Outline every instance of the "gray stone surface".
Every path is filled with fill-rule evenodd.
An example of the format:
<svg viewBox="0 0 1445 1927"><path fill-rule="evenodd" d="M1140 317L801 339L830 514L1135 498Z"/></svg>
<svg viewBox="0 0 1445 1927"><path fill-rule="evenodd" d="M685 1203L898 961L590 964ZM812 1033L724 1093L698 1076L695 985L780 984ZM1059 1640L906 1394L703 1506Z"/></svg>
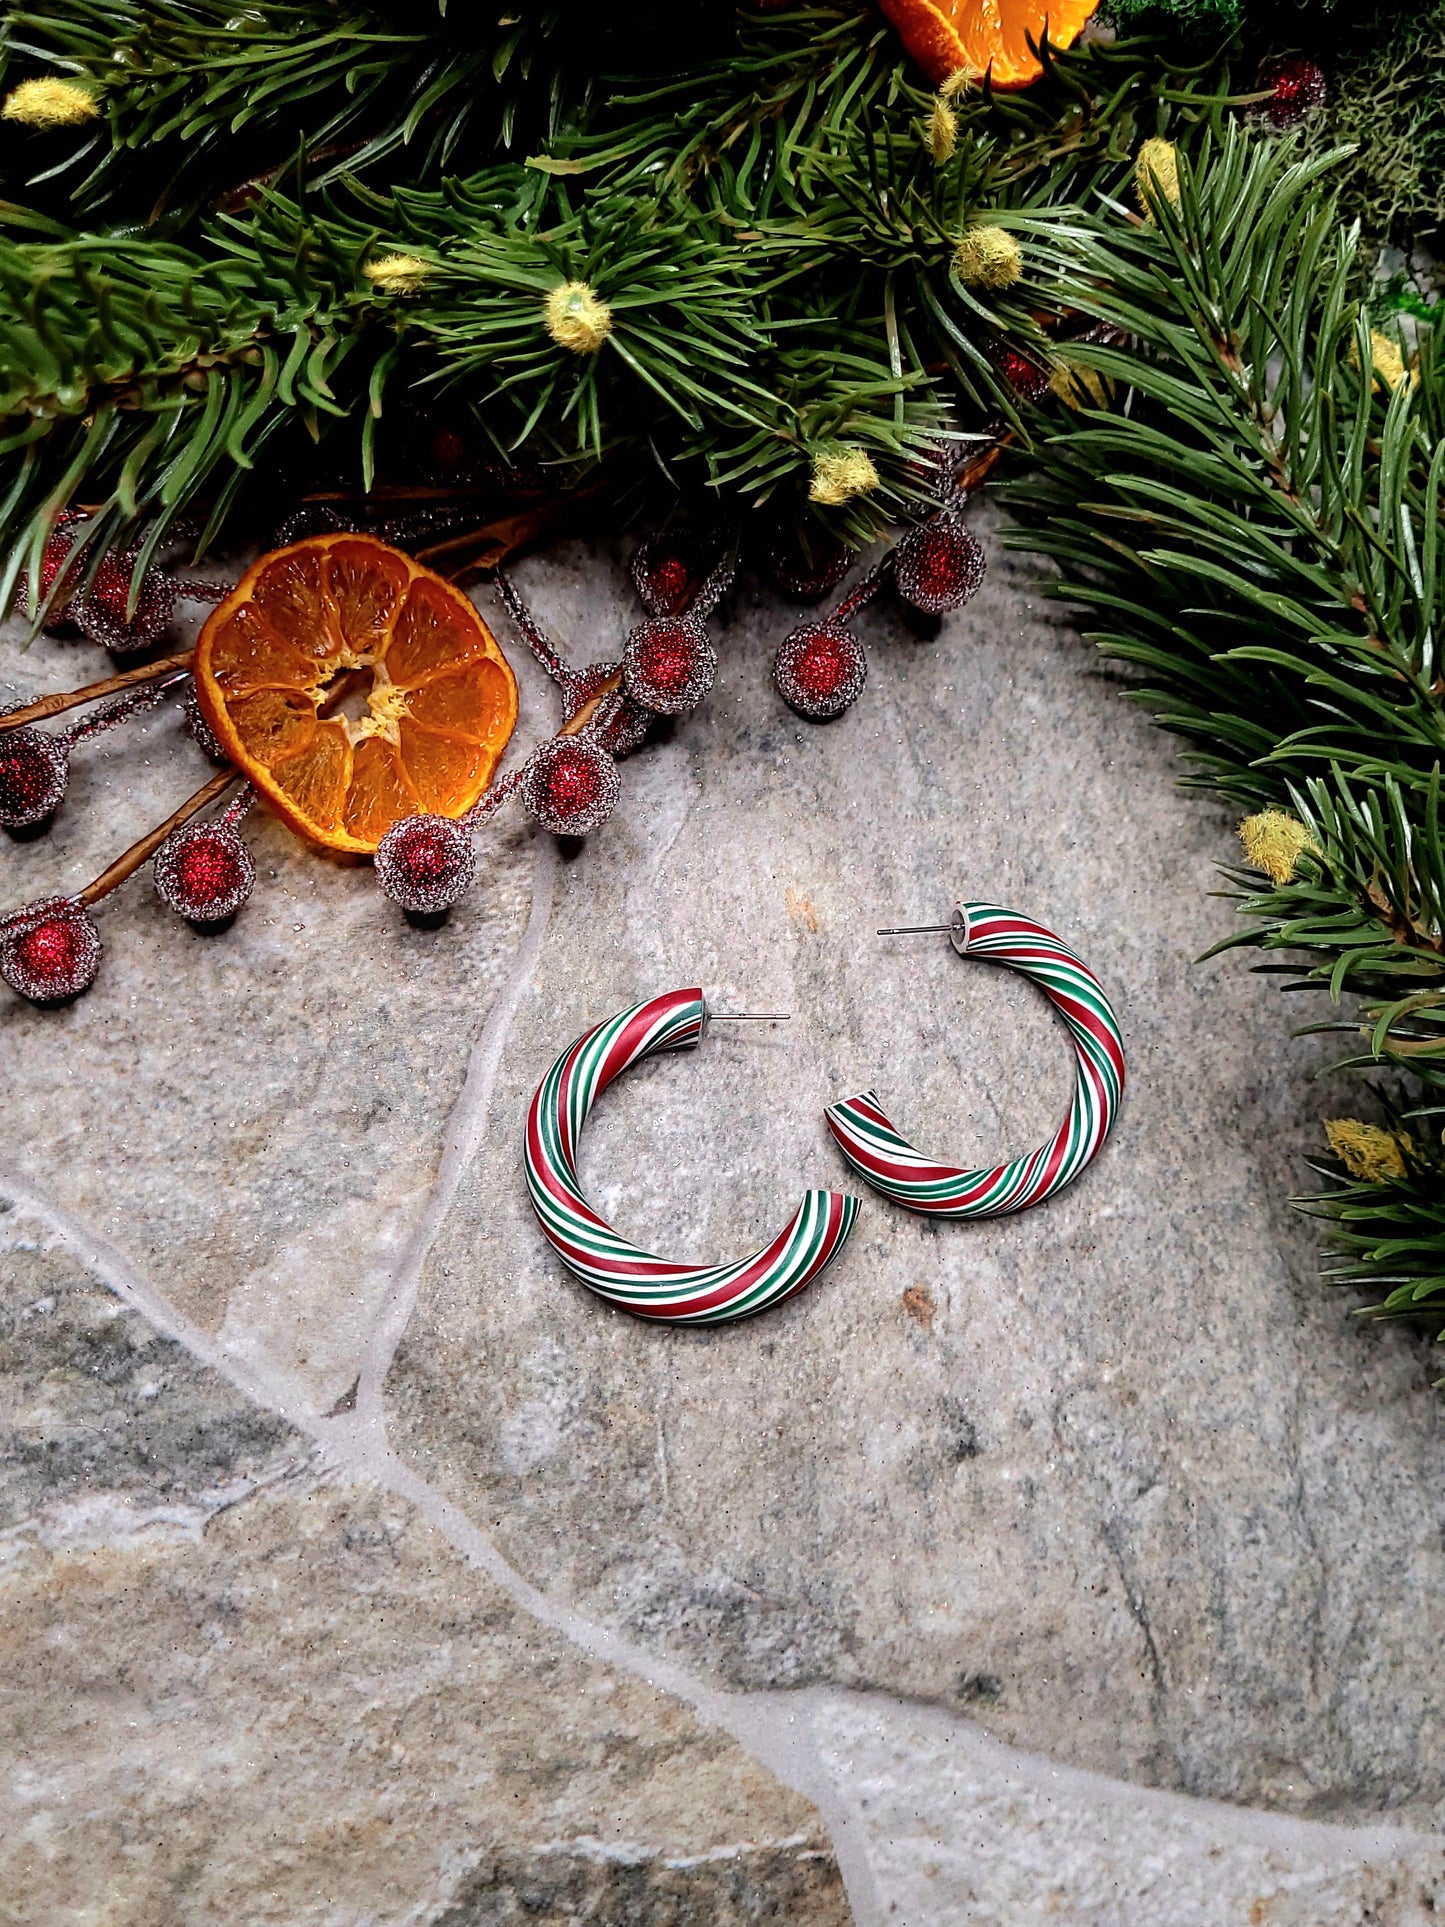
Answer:
<svg viewBox="0 0 1445 1927"><path fill-rule="evenodd" d="M809 730L777 705L766 660L792 617L744 585L718 623L723 670L702 714L628 765L618 816L580 853L503 818L487 834L479 890L442 932L406 929L359 871L327 864L267 822L249 828L262 883L230 935L203 941L166 917L142 877L100 912L108 956L94 992L61 1014L0 1001L0 1194L25 1206L0 1217L5 1732L35 1764L8 1778L0 1921L187 1922L833 1921L884 1922L1363 1922L1413 1927L1439 1884L1430 1841L1371 1829L1445 1826L1440 1743L1441 1427L1425 1349L1319 1286L1313 1232L1288 1208L1324 1116L1359 1108L1358 1093L1310 1078L1328 1054L1237 958L1190 962L1231 926L1213 865L1231 855L1229 821L1171 787L1175 755L1041 599L1029 568L992 547L985 592L930 645L874 612L869 689L839 724ZM1079 1186L1005 1224L929 1227L869 1197L845 1258L799 1301L749 1325L702 1334L646 1329L590 1301L540 1243L519 1179L520 1113L551 1057L585 1024L661 987L698 981L719 1001L794 1015L635 1071L604 1099L583 1143L591 1194L631 1232L671 1254L729 1256L781 1224L804 1185L850 1182L821 1123L825 1101L874 1082L917 1141L961 1158L1023 1148L1053 1127L1071 1085L1067 1041L1031 988L931 944L887 945L877 923L934 920L963 892L1017 903L1074 940L1120 1005L1133 1080L1116 1140ZM50 841L0 847L0 904L76 887L207 773L170 715L77 753L73 791ZM563 549L519 572L544 618L588 655L614 651L634 611L619 557ZM0 644L0 699L103 671L93 651ZM519 755L553 713L525 662ZM1054 1774L1068 1812L1036 1797Z"/></svg>
<svg viewBox="0 0 1445 1927"><path fill-rule="evenodd" d="M1279 1818L1162 1794L1126 1793L1117 1782L1017 1754L966 1725L922 1707L820 1693L810 1700L809 1715L826 1760L848 1789L888 1899L886 1919L944 1927L1055 1927L1061 1922L1114 1927L1166 1922L1198 1927L1434 1927L1445 1907L1445 1853L1440 1842L1385 1828L1355 1830Z"/></svg>
<svg viewBox="0 0 1445 1927"><path fill-rule="evenodd" d="M809 730L780 710L765 677L779 612L741 595L707 712L631 772L617 818L560 872L548 937L503 1055L488 1138L438 1238L390 1385L396 1446L492 1530L522 1572L632 1635L737 1687L831 1682L897 1691L968 1711L1009 1741L1142 1781L1319 1815L1430 1814L1440 1799L1441 1424L1420 1349L1405 1336L1366 1331L1316 1282L1314 1238L1287 1207L1334 1091L1310 1083L1322 1049L1288 1038L1286 1010L1233 958L1192 962L1231 923L1212 866L1230 852L1222 816L1171 789L1172 748L1112 690L1034 592L1027 567L995 552L985 591L928 646L879 613L866 697L833 727ZM790 1025L711 1037L700 1052L643 1066L608 1094L584 1138L582 1170L600 1207L654 1249L695 1259L743 1252L782 1222L806 1184L845 1180L820 1116L827 1099L875 1084L914 1139L964 1159L1020 1150L1047 1133L1068 1099L1072 1056L1040 996L1021 980L955 959L944 940L881 941L876 925L936 920L961 893L1024 907L1072 939L1119 1003L1132 1082L1115 1140L1084 1180L1047 1207L998 1224L938 1227L868 1198L851 1248L816 1288L770 1318L710 1333L660 1332L590 1302L541 1245L517 1177L521 1114L532 1085L585 1024L655 990L699 981L727 1006L792 1010ZM547 617L559 600L540 566L529 575Z"/></svg>
<svg viewBox="0 0 1445 1927"><path fill-rule="evenodd" d="M0 1387L6 1426L0 1472L0 1919L9 1927L185 1927L199 1922L468 1927L521 1921L605 1927L733 1927L776 1919L843 1927L849 1916L832 1856L813 1810L681 1705L541 1631L394 1495L328 1474L312 1449L127 1310L17 1212L0 1217Z"/></svg>

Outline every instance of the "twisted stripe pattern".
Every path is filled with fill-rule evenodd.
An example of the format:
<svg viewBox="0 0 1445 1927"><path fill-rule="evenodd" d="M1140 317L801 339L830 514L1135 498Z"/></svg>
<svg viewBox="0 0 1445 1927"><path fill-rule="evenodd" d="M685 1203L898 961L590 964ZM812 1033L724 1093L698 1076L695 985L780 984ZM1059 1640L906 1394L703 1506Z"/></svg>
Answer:
<svg viewBox="0 0 1445 1927"><path fill-rule="evenodd" d="M531 1202L545 1237L581 1282L610 1303L645 1318L691 1324L716 1324L757 1313L793 1295L817 1277L848 1240L858 1211L858 1200L832 1191L810 1190L789 1225L767 1246L737 1263L706 1266L678 1265L641 1250L608 1225L587 1202L577 1178L576 1159L581 1130L595 1100L624 1069L659 1051L692 1047L701 1039L707 1012L700 988L672 991L626 1010L589 1030L559 1056L535 1092L528 1112L524 1156Z"/></svg>
<svg viewBox="0 0 1445 1927"><path fill-rule="evenodd" d="M954 944L961 954L1005 965L1036 981L1062 1016L1071 1035L1077 1061L1075 1091L1069 1113L1053 1138L1026 1155L991 1168L967 1170L939 1163L918 1153L897 1131L871 1090L827 1108L828 1125L848 1161L876 1189L903 1206L937 1217L959 1219L1004 1215L1041 1203L1076 1178L1102 1147L1116 1117L1126 1078L1122 1041L1116 1016L1094 973L1054 934L1030 918L990 903L966 902L954 917Z"/></svg>

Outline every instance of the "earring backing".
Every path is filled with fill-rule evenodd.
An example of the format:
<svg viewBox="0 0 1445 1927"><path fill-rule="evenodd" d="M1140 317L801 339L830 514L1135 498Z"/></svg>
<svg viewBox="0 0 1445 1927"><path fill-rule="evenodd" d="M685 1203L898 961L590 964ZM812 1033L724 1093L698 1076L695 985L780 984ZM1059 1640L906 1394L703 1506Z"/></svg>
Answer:
<svg viewBox="0 0 1445 1927"><path fill-rule="evenodd" d="M1012 967L1038 984L1059 1012L1070 1032L1077 1060L1074 1098L1067 1116L1053 1138L1025 1156L990 1168L962 1169L923 1156L900 1135L871 1090L827 1107L827 1124L847 1159L868 1183L900 1205L932 1216L954 1219L1004 1215L1041 1203L1076 1178L1101 1149L1117 1115L1126 1077L1121 1033L1113 1008L1093 972L1057 936L1027 916L984 902L960 902L947 925L895 927L878 931L880 935L947 934L957 954Z"/></svg>
<svg viewBox="0 0 1445 1927"><path fill-rule="evenodd" d="M726 1322L764 1310L803 1289L838 1255L853 1229L859 1200L839 1192L809 1190L790 1223L769 1245L732 1264L696 1266L674 1263L644 1251L619 1234L589 1205L578 1180L576 1161L581 1130L597 1097L623 1070L657 1052L697 1046L710 1021L781 1021L788 1013L709 1012L700 988L671 991L621 1012L587 1031L559 1056L535 1091L527 1116L524 1157L529 1194L543 1234L569 1269L591 1290L615 1306L650 1319L691 1324Z"/></svg>

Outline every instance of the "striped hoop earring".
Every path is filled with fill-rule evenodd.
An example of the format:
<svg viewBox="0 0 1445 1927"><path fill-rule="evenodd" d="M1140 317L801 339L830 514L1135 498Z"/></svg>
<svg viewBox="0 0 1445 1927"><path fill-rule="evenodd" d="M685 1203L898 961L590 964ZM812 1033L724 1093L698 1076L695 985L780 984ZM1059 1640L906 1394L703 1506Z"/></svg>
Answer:
<svg viewBox="0 0 1445 1927"><path fill-rule="evenodd" d="M865 1092L826 1108L828 1125L848 1161L872 1187L903 1206L932 1216L951 1219L987 1217L1020 1211L1045 1201L1078 1176L1100 1150L1114 1122L1126 1079L1122 1041L1115 1013L1092 971L1055 935L1030 918L989 903L960 902L949 925L880 930L879 936L947 932L958 955L1003 964L1034 980L1060 1012L1071 1034L1078 1064L1071 1110L1052 1140L1005 1165L969 1170L941 1164L920 1154L896 1130L872 1091Z"/></svg>
<svg viewBox="0 0 1445 1927"><path fill-rule="evenodd" d="M858 1211L858 1199L826 1190L809 1190L790 1224L765 1248L733 1264L695 1266L673 1263L641 1250L606 1223L586 1200L577 1178L576 1157L581 1130L597 1097L624 1069L657 1052L696 1046L710 1021L762 1018L782 1013L709 1013L700 988L675 990L630 1008L587 1031L559 1056L536 1090L526 1120L525 1167L531 1201L543 1233L560 1258L587 1287L613 1305L646 1318L689 1324L721 1323L763 1311L803 1289L836 1257L849 1237Z"/></svg>

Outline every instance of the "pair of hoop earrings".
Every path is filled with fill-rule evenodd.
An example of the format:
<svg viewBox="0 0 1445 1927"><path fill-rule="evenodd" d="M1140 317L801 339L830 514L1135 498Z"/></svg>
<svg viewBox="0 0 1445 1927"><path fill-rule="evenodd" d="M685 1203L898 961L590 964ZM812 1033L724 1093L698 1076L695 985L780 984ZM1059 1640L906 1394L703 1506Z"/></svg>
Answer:
<svg viewBox="0 0 1445 1927"><path fill-rule="evenodd" d="M533 1209L551 1246L582 1283L608 1302L646 1318L679 1323L720 1323L760 1312L803 1289L840 1253L856 1221L859 1200L834 1191L810 1190L788 1225L770 1244L731 1265L695 1266L673 1263L639 1249L600 1217L583 1195L575 1167L581 1130L597 1097L628 1067L655 1053L698 1045L708 1023L769 1013L709 1013L700 988L673 990L624 1011L589 1030L558 1058L535 1092L526 1121L525 1168ZM879 931L881 935L947 933L957 954L1003 965L1037 982L1064 1019L1077 1057L1075 1090L1069 1113L1053 1138L1025 1156L990 1168L966 1170L927 1158L901 1137L871 1090L826 1107L828 1127L849 1163L874 1189L906 1208L949 1220L1014 1213L1043 1202L1076 1178L1100 1150L1115 1120L1126 1077L1117 1017L1093 972L1058 937L1030 918L993 904L960 902L949 925Z"/></svg>

